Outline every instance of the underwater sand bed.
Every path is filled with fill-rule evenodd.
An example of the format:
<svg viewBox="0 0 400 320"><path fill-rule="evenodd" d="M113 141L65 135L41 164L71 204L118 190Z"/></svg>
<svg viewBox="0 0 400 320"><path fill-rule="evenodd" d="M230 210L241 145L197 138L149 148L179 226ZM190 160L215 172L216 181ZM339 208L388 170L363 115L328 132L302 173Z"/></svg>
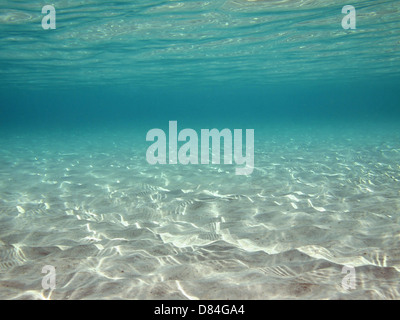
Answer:
<svg viewBox="0 0 400 320"><path fill-rule="evenodd" d="M399 178L399 138L395 135L354 136L350 139L341 139L333 133L327 135L271 136L259 131L255 145L255 169L251 176L236 176L233 165L148 165L144 156L147 145L141 140L134 144L128 135L96 140L94 136L82 136L66 144L57 144L58 136L53 139L36 137L35 144L27 137L2 141L0 176L0 297L4 299L97 299L310 299L396 299L400 298L398 279L400 269ZM56 268L56 288L51 291L42 289L42 267L49 264ZM345 290L342 286L342 266L354 266L356 273L356 290Z"/></svg>

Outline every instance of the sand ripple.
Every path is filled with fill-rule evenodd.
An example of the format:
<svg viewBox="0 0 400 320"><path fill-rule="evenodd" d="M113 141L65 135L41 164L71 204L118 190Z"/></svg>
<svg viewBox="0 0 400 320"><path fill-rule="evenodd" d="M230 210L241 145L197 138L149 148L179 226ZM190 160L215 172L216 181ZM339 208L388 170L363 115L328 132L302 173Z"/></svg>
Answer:
<svg viewBox="0 0 400 320"><path fill-rule="evenodd" d="M0 223L0 297L8 299L84 299L107 298L144 299L267 299L281 298L352 299L396 299L400 297L398 280L400 268L399 179L399 138L385 135L350 140L327 136L301 136L297 140L270 135L257 142L256 169L250 177L235 176L233 166L148 166L143 158L144 145L141 141L132 150L130 136L125 139L94 141L86 137L74 137L73 142L60 146L53 140L37 138L33 145L30 137L8 141L0 152ZM42 290L43 265L56 266L57 277L56 290ZM356 271L356 289L347 291L341 286L343 266L354 266Z"/></svg>

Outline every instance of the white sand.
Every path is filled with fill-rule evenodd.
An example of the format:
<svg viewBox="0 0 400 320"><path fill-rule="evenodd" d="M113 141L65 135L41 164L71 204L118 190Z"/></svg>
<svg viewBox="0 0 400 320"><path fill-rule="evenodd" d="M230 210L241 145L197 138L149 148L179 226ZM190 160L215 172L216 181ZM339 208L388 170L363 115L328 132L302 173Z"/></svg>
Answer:
<svg viewBox="0 0 400 320"><path fill-rule="evenodd" d="M2 138L0 156L0 298L5 299L118 299L353 299L398 299L400 262L399 187L400 141L396 135L342 136L260 134L256 133L256 168L250 177L234 175L234 166L186 166L178 165L150 166L145 161L145 140L133 141L134 136L110 136L100 139L94 134L79 134L63 137L56 134L9 136ZM41 289L42 269L46 265L56 266L56 288L51 291ZM342 268L346 265L354 266L356 273L356 290L342 289Z"/></svg>

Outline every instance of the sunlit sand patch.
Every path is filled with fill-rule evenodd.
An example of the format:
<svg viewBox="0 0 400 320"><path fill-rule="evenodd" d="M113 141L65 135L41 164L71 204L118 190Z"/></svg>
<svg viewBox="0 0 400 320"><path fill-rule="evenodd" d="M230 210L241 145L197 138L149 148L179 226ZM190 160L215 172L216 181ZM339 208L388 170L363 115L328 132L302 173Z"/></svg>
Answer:
<svg viewBox="0 0 400 320"><path fill-rule="evenodd" d="M51 299L80 298L175 298L179 299L217 297L210 290L214 288L221 298L303 298L362 297L366 291L374 297L393 297L393 285L379 287L379 280L390 282L400 270L399 259L400 230L398 218L398 189L396 184L399 171L396 152L381 152L380 147L372 148L361 138L330 140L322 136L301 138L315 148L291 148L297 142L282 138L277 149L273 139L264 139L257 149L269 151L258 153L255 170L250 177L239 177L222 166L199 167L177 166L153 167L142 161L132 161L131 149L120 148L114 152L88 152L85 144L89 137L74 140L72 153L65 144L65 152L46 151L46 160L33 161L26 149L46 150L44 140L37 140L34 148L21 140L0 150L0 159L13 163L13 167L0 167L0 175L6 176L12 169L12 182L0 185L1 200L0 251L0 284L4 284L0 296L18 298L43 298L40 283L42 275L40 271L44 265L54 265L60 271L58 286L51 294ZM348 293L341 288L341 268L346 265L354 266L357 272L359 290ZM139 140L136 145L145 153L146 145ZM398 140L390 141L384 137L385 144L398 145ZM375 144L379 147L381 138L377 134ZM106 147L109 141L101 140L102 146ZM36 150L37 159L43 159ZM110 283L117 283L119 290ZM58 181L54 185L47 181Z"/></svg>

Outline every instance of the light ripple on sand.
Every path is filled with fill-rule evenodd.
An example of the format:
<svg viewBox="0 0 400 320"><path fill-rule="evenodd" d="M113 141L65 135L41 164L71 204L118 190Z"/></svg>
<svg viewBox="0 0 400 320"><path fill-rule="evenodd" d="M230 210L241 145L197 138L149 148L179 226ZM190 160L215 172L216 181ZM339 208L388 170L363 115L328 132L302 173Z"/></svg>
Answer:
<svg viewBox="0 0 400 320"><path fill-rule="evenodd" d="M119 149L110 141L93 142L89 151L83 136L55 151L47 148L44 140L37 139L34 146L23 139L5 144L0 153L1 162L9 164L0 168L0 176L9 182L0 184L0 297L20 299L76 299L87 298L175 299L354 298L399 298L398 274L400 270L399 178L398 153L385 146L390 145L398 150L398 139L389 140L387 136L346 140L311 136L303 139L308 142L301 147L295 141L282 139L278 145L273 138L263 140L257 150L269 150L256 155L256 168L250 177L235 176L231 167L205 166L150 166L132 151L130 137L120 141ZM42 269L43 265L55 265L57 272L57 288L50 293L41 289ZM357 290L345 291L341 286L343 264L357 267ZM141 154L145 147L138 142L136 153ZM108 145L113 146L110 150L102 150Z"/></svg>

